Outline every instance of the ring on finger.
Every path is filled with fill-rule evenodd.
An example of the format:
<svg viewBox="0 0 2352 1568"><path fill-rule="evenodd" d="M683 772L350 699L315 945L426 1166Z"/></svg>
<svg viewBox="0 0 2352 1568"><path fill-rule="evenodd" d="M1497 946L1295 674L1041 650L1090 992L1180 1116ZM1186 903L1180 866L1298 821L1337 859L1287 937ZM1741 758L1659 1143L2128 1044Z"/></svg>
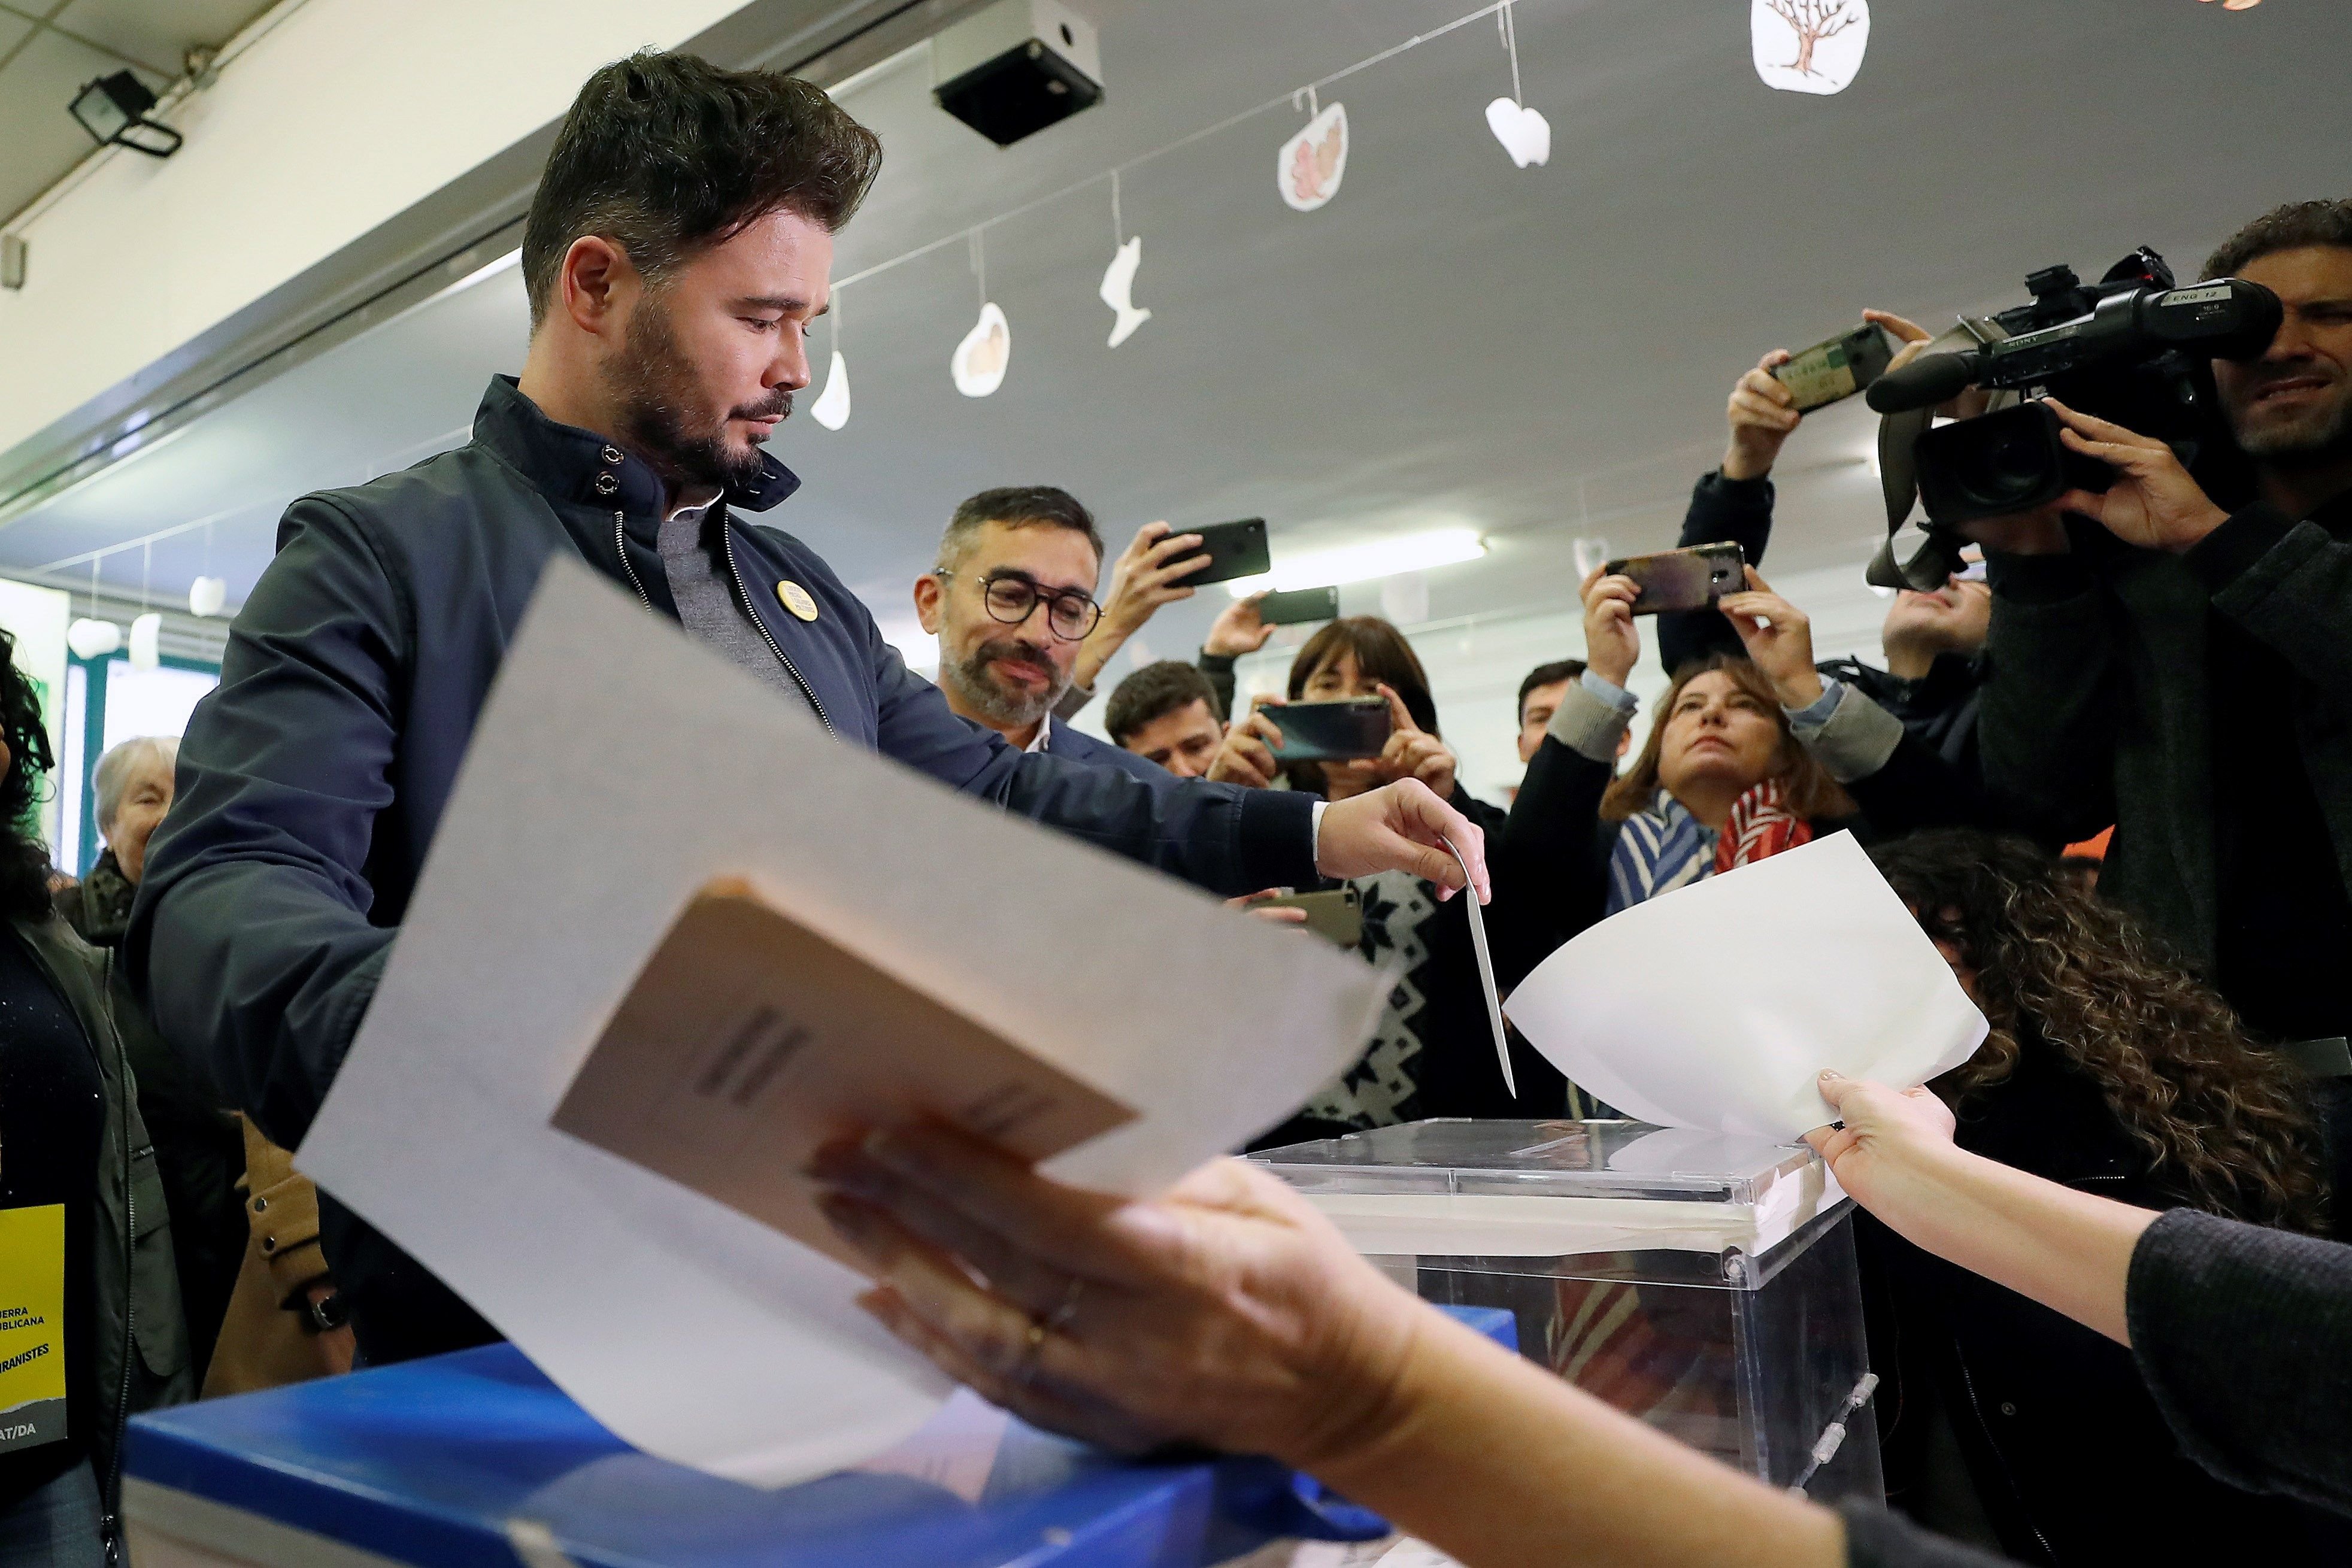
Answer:
<svg viewBox="0 0 2352 1568"><path fill-rule="evenodd" d="M1074 1275L1069 1281L1060 1301L1051 1312L1033 1316L1024 1334L1022 1349L1011 1376L1015 1384L1025 1385L1034 1377L1045 1344L1051 1335L1065 1331L1075 1315L1087 1281Z"/></svg>

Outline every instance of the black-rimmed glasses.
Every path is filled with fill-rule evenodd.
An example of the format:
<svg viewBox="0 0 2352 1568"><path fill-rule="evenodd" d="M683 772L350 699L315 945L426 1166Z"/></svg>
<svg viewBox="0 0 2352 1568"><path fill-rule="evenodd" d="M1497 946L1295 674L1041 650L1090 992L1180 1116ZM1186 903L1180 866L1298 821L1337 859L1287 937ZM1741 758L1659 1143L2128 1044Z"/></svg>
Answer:
<svg viewBox="0 0 2352 1568"><path fill-rule="evenodd" d="M1089 594L1078 590L1050 591L1021 574L1002 573L990 576L981 583L985 608L993 619L1010 625L1024 624L1041 601L1047 605L1047 625L1054 637L1066 642L1080 642L1098 624L1102 612L1101 607ZM957 574L941 568L935 575L949 580Z"/></svg>

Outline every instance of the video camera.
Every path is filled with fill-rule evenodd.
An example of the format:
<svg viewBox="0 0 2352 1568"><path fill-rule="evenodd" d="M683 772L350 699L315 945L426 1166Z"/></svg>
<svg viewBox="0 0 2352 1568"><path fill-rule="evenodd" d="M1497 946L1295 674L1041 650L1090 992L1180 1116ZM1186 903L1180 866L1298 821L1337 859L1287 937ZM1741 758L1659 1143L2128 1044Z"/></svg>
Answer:
<svg viewBox="0 0 2352 1568"><path fill-rule="evenodd" d="M2031 302L1984 319L1963 319L1959 348L1924 356L1879 378L1865 393L1869 406L1885 416L1880 443L1890 514L1890 539L1870 569L1869 580L1883 587L1939 588L1957 567L1961 524L2042 507L2073 488L2104 492L2113 476L2108 465L2071 451L2061 441L2058 417L2039 399L2044 395L2170 444L2192 469L2207 450L2228 445L2210 381L2210 360L2254 358L2267 350L2284 317L2277 297L2260 285L2231 277L2179 287L2165 259L2143 246L2087 287L2063 264L2028 276ZM1909 513L1914 486L1927 514L1927 541L1907 561L1895 561L1892 533ZM1971 387L1993 393L1994 412L1934 427L1931 411Z"/></svg>

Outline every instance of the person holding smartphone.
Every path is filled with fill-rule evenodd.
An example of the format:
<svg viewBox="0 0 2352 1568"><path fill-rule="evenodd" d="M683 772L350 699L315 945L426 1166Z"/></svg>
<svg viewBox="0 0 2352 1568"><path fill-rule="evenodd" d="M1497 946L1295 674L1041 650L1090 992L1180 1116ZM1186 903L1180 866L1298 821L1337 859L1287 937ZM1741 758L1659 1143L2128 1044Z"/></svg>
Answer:
<svg viewBox="0 0 2352 1568"><path fill-rule="evenodd" d="M1435 885L1410 874L1350 878L1362 913L1360 949L1370 962L1404 964L1362 1057L1286 1122L1253 1144L1266 1147L1434 1116L1528 1117L1559 1114L1569 1093L1566 1080L1521 1040L1511 1044L1517 1098L1507 1090L1495 1053L1466 912L1458 901L1441 901ZM1336 803L1408 778L1417 779L1493 837L1505 822L1504 813L1460 789L1455 755L1442 738L1426 674L1408 640L1388 621L1348 616L1322 626L1294 656L1284 696L1262 696L1233 726L1208 775L1212 780L1306 792ZM1352 699L1386 705L1387 733L1362 755L1310 762L1284 759L1286 708ZM1490 851L1495 893L1484 914L1500 989L1507 990L1544 956L1515 913L1515 879Z"/></svg>

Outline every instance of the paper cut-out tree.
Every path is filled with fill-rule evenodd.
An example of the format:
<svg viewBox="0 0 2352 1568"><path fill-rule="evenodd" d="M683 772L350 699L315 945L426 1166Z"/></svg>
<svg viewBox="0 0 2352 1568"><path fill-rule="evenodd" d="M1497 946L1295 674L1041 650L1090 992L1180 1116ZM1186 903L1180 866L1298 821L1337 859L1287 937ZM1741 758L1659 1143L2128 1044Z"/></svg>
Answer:
<svg viewBox="0 0 2352 1568"><path fill-rule="evenodd" d="M1790 68L1804 75L1816 75L1811 62L1817 44L1847 30L1860 20L1849 8L1849 0L1767 0L1767 7L1792 28L1797 37L1797 54Z"/></svg>

